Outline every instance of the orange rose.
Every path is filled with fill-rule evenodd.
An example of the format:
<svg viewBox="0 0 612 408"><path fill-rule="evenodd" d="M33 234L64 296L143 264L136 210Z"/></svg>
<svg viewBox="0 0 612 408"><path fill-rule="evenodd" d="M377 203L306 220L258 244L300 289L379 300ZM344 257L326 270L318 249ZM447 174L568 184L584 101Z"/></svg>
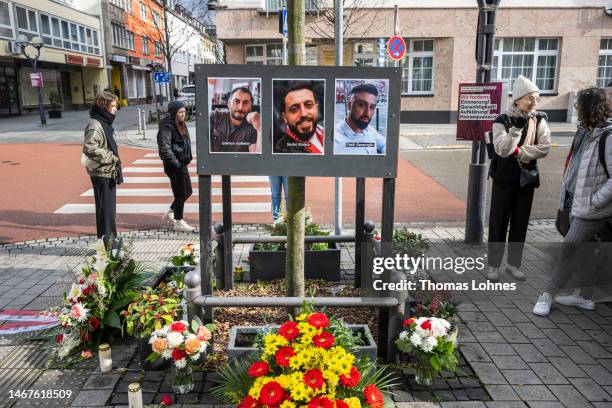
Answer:
<svg viewBox="0 0 612 408"><path fill-rule="evenodd" d="M209 329L208 329L204 326L200 326L197 331L197 336L199 340L203 341L207 341L211 339L212 338L212 334Z"/></svg>
<svg viewBox="0 0 612 408"><path fill-rule="evenodd" d="M157 338L152 344L152 350L157 353L160 353L167 349L168 345L166 338Z"/></svg>
<svg viewBox="0 0 612 408"><path fill-rule="evenodd" d="M185 341L185 351L190 354L194 354L200 351L201 342L197 337L195 338L190 338Z"/></svg>

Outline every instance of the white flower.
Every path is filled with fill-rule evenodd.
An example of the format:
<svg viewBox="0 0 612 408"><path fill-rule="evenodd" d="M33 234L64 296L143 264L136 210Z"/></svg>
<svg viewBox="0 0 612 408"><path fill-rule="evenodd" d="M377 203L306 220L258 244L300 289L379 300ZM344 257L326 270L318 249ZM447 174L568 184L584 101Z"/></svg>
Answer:
<svg viewBox="0 0 612 408"><path fill-rule="evenodd" d="M408 338L408 332L404 331L402 331L399 335L399 339L402 340L407 340Z"/></svg>
<svg viewBox="0 0 612 408"><path fill-rule="evenodd" d="M158 338L158 336L154 335L152 335L151 338L150 338L148 343L151 344L153 344Z"/></svg>
<svg viewBox="0 0 612 408"><path fill-rule="evenodd" d="M94 244L89 248L96 250L98 259L108 259L108 255L106 249L106 248L102 239L98 239L95 244Z"/></svg>
<svg viewBox="0 0 612 408"><path fill-rule="evenodd" d="M198 360L200 358L200 354L199 352L195 354L191 356L190 357L193 362L194 361Z"/></svg>
<svg viewBox="0 0 612 408"><path fill-rule="evenodd" d="M184 340L184 336L180 333L176 332L169 332L167 336L168 344L169 348L173 348L177 347L181 344L182 344Z"/></svg>
<svg viewBox="0 0 612 408"><path fill-rule="evenodd" d="M76 299L79 297L81 297L82 293L81 286L77 284L73 283L67 297L68 297L68 300Z"/></svg>
<svg viewBox="0 0 612 408"><path fill-rule="evenodd" d="M204 353L206 350L208 346L208 342L206 342L202 341L201 343L199 352L202 353Z"/></svg>
<svg viewBox="0 0 612 408"><path fill-rule="evenodd" d="M413 346L417 347L421 345L421 338L417 333L413 333L410 337L410 342L411 342Z"/></svg>
<svg viewBox="0 0 612 408"><path fill-rule="evenodd" d="M438 341L436 337L430 336L431 337L426 337L423 341L421 345L421 348L424 352L428 353L432 351L437 345Z"/></svg>
<svg viewBox="0 0 612 408"><path fill-rule="evenodd" d="M181 369L186 367L187 362L185 358L182 358L182 359L175 361L174 364L177 368Z"/></svg>
<svg viewBox="0 0 612 408"><path fill-rule="evenodd" d="M108 265L107 259L98 258L93 266L95 270L99 272L100 274L104 274L105 270Z"/></svg>
<svg viewBox="0 0 612 408"><path fill-rule="evenodd" d="M80 342L79 338L74 336L70 333L65 333L61 344L58 349L58 356L61 360L68 355Z"/></svg>
<svg viewBox="0 0 612 408"><path fill-rule="evenodd" d="M89 310L85 308L83 304L79 302L79 303L74 304L71 308L69 316L79 322L83 322L86 320Z"/></svg>
<svg viewBox="0 0 612 408"><path fill-rule="evenodd" d="M163 351L162 350L161 357L165 359L170 359L172 356L172 351L171 349L167 349Z"/></svg>
<svg viewBox="0 0 612 408"><path fill-rule="evenodd" d="M107 291L105 285L101 282L97 280L96 281L95 283L99 294L103 297L105 297L107 293Z"/></svg>
<svg viewBox="0 0 612 408"><path fill-rule="evenodd" d="M125 254L126 253L122 250L114 249L111 252L113 257L116 259L123 259Z"/></svg>

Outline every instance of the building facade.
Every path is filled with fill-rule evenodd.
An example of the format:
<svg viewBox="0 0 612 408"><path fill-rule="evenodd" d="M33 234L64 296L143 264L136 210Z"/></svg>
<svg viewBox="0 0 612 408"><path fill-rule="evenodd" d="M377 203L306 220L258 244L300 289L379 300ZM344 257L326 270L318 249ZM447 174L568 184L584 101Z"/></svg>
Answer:
<svg viewBox="0 0 612 408"><path fill-rule="evenodd" d="M361 8L345 10L344 66L394 66L383 50L394 31L394 3L399 5L399 31L408 45L408 52L399 64L402 73L401 122L406 123L450 123L455 122L459 83L474 82L476 70L475 51L478 8L475 0L442 0L431 2L412 0L367 0L359 3ZM492 79L510 83L520 74L532 79L542 91L539 108L547 112L553 121L565 121L572 107L571 92L590 86L601 86L612 81L612 18L604 12L606 0L503 0L497 14L497 26ZM280 0L226 0L221 2L227 8L216 11L217 37L226 44L227 63L248 64L282 64L282 38L278 31L278 9L284 3ZM325 0L308 0L305 33L307 40L306 65L334 65L335 51L333 29L333 3Z"/></svg>
<svg viewBox="0 0 612 408"><path fill-rule="evenodd" d="M30 76L32 69L30 62L21 54L21 50L15 41L18 35L25 35L29 40L38 35L43 41L38 66L43 78L42 96L44 105L49 107L51 94L56 93L61 96L64 110L84 108L91 103L96 93L108 86L108 80L105 74L103 32L101 20L99 16L83 12L73 7L71 2L54 1L20 0L16 1L0 0L0 116L19 115L30 110L38 109L38 97L37 88L33 87ZM36 54L34 47L28 46L25 51L32 57Z"/></svg>

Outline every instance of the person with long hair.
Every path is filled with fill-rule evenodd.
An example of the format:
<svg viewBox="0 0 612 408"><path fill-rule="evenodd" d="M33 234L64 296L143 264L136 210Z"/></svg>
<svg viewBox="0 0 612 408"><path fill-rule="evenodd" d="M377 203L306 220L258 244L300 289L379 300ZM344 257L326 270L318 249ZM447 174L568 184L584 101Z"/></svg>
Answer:
<svg viewBox="0 0 612 408"><path fill-rule="evenodd" d="M110 92L104 91L96 95L90 109L90 119L84 133L84 142L81 159L82 163L86 168L91 180L94 192L96 216L96 223L97 237L103 239L107 247L110 240L117 236L116 221L116 186L123 182L118 146L114 138L114 130L112 126L118 107L118 98Z"/></svg>
<svg viewBox="0 0 612 408"><path fill-rule="evenodd" d="M493 140L495 155L492 160L489 173L493 181L490 209L488 247L489 267L487 278L492 281L498 281L507 238L508 242L508 253L506 270L515 280L524 280L525 276L521 269L522 255L528 227L535 189L539 186L539 178L537 160L545 157L549 153L551 141L550 131L548 127L546 114L535 109L539 101L539 90L533 82L520 74L513 84L512 93L512 103L507 112L500 115L495 119L493 127Z"/></svg>
<svg viewBox="0 0 612 408"><path fill-rule="evenodd" d="M157 139L159 155L163 163L165 174L169 177L174 199L169 209L164 215L162 219L173 228L179 231L191 232L195 229L183 220L185 202L193 193L188 167L192 160L191 143L188 130L185 122L186 108L182 101L173 101L168 104L169 117L160 121Z"/></svg>
<svg viewBox="0 0 612 408"><path fill-rule="evenodd" d="M612 145L611 141L602 142L612 130L611 110L604 90L599 88L589 88L579 92L576 105L580 126L587 131L579 160L574 165L570 159L569 172L575 166L575 180L564 183L566 187L573 188L573 197L571 207L570 227L564 240L560 257L545 291L539 298L533 309L534 315L547 316L550 312L553 300L553 295L566 285L577 270L577 265L571 262L573 257L582 246L580 244L591 241L595 236L612 218L612 158ZM593 281L593 277L582 271L587 268L582 268L581 273L576 276L579 290L567 295L555 296L554 301L562 305L578 307L592 311L595 307L593 299L593 288L585 285L587 281Z"/></svg>

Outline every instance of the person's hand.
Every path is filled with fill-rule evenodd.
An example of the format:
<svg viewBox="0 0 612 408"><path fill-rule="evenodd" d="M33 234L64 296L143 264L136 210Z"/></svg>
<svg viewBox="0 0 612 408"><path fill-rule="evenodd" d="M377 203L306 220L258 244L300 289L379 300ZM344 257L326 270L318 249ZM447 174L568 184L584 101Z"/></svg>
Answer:
<svg viewBox="0 0 612 408"><path fill-rule="evenodd" d="M515 116L516 117L511 117L511 122L514 127L523 129L527 124L528 122L528 119L523 117Z"/></svg>
<svg viewBox="0 0 612 408"><path fill-rule="evenodd" d="M247 122L253 125L257 132L261 132L261 125L260 116L259 112L250 112L247 116L246 118Z"/></svg>

